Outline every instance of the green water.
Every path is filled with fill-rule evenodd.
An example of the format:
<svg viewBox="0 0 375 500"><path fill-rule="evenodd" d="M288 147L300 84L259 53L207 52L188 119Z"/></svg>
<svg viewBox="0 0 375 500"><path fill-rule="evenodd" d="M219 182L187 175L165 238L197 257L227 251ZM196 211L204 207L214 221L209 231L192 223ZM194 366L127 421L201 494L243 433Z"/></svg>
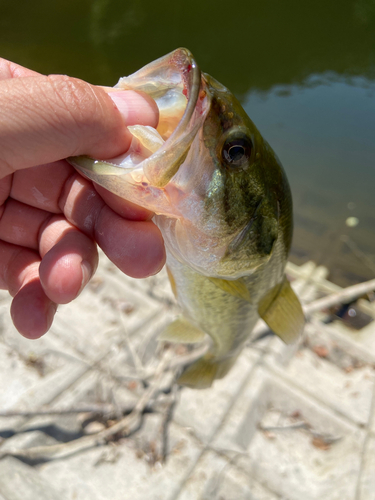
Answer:
<svg viewBox="0 0 375 500"><path fill-rule="evenodd" d="M341 285L375 276L375 0L305 1L194 1L188 2L104 0L33 0L19 0L15 2L0 0L0 55L43 73L65 73L99 84L113 85L119 77L131 73L152 60L180 46L186 46L193 52L201 67L231 89L243 103L250 116L278 154L287 172L293 192L295 208L295 236L291 259L301 263L311 258L329 267L332 279ZM344 224L348 217L356 217L360 222L355 228Z"/></svg>

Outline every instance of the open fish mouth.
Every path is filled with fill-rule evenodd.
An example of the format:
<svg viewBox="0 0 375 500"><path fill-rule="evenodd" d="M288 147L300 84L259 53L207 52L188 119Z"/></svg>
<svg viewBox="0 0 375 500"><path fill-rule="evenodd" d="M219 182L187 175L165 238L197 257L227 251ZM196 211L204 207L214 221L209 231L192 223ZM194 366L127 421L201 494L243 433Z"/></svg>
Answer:
<svg viewBox="0 0 375 500"><path fill-rule="evenodd" d="M86 156L72 157L67 160L85 176L118 196L153 212L155 221L162 233L169 254L202 275L233 280L252 273L258 267L270 259L274 243L279 236L279 227L274 208L278 194L275 179L282 179L281 168L275 156L241 106L229 90L207 74L201 72L192 54L186 48L180 48L147 65L132 75L120 79L115 88L146 93L155 101L159 111L159 122L156 128L140 125L128 126L133 137L130 147L122 156L105 160L97 160ZM256 200L263 200L256 207Z"/></svg>
<svg viewBox="0 0 375 500"><path fill-rule="evenodd" d="M181 48L147 65L132 75L120 79L115 88L145 92L154 99L159 109L159 123L156 129L139 125L128 127L133 136L133 140L128 152L118 157L107 160L96 160L86 156L71 157L67 160L84 175L114 193L136 203L140 203L140 189L144 192L142 198L142 206L155 211L155 194L158 196L159 213L170 215L167 199L162 200L163 196L160 192L170 181L184 161L191 145L208 112L211 98L205 89L205 81L201 76L200 70L190 51L185 48Z"/></svg>

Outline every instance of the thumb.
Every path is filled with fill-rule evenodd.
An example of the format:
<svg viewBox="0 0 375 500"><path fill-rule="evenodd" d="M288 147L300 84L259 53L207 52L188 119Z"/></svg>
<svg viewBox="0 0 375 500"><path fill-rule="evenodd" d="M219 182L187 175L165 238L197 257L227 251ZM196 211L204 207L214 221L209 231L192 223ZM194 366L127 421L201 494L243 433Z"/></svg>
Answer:
<svg viewBox="0 0 375 500"><path fill-rule="evenodd" d="M118 91L114 89L105 89L91 85L81 80L65 76L53 75L51 76L33 76L0 81L0 178L17 170L51 162L71 156L85 154L98 158L110 158L118 155L127 150L132 139L126 125L142 124L156 127L158 120L158 110L153 100L146 95L132 91Z"/></svg>

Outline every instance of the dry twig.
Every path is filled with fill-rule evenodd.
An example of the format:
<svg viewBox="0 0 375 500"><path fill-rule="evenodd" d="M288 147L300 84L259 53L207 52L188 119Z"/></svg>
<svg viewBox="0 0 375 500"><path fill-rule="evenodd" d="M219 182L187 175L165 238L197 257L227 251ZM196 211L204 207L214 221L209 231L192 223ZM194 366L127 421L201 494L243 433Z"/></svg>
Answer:
<svg viewBox="0 0 375 500"><path fill-rule="evenodd" d="M35 460L40 459L49 460L64 457L93 447L102 445L106 443L112 438L117 435L127 436L138 428L141 422L142 415L145 409L160 389L162 377L169 364L171 356L171 351L166 351L155 371L154 376L150 384L138 401L131 413L112 426L97 433L87 436L82 437L67 443L61 443L49 446L39 446L26 449L13 449L0 451L0 458L10 455L25 458L29 460Z"/></svg>
<svg viewBox="0 0 375 500"><path fill-rule="evenodd" d="M259 428L262 432L268 433L272 433L281 431L296 430L301 429L306 431L311 434L313 438L320 440L328 445L332 444L342 439L342 436L335 436L327 434L324 434L314 430L311 425L304 421L278 426L264 426L260 425Z"/></svg>
<svg viewBox="0 0 375 500"><path fill-rule="evenodd" d="M170 422L172 421L174 409L176 404L177 398L177 386L178 385L174 384L172 390L171 398L165 411L163 416L160 433L161 433L161 459L162 463L165 463L168 453L168 439L169 435L168 431Z"/></svg>
<svg viewBox="0 0 375 500"><path fill-rule="evenodd" d="M9 410L0 412L0 417L28 417L56 415L81 414L111 415L116 413L117 409L114 405L91 405L89 406L85 406L74 408L63 408L57 409L42 408L38 410ZM134 405L126 407L121 407L122 414L126 414L131 412L134 408Z"/></svg>
<svg viewBox="0 0 375 500"><path fill-rule="evenodd" d="M353 302L362 296L375 290L375 279L368 281L364 282L345 288L338 292L316 300L310 303L303 306L303 310L307 316L317 311L323 310L337 305Z"/></svg>
<svg viewBox="0 0 375 500"><path fill-rule="evenodd" d="M369 293L375 290L375 279L367 281L343 289L338 292L331 294L307 304L303 304L303 310L307 318L315 312L320 311L338 305L353 302L364 295ZM263 321L259 321L255 327L253 333L254 336L252 342L256 341L262 338L269 328Z"/></svg>

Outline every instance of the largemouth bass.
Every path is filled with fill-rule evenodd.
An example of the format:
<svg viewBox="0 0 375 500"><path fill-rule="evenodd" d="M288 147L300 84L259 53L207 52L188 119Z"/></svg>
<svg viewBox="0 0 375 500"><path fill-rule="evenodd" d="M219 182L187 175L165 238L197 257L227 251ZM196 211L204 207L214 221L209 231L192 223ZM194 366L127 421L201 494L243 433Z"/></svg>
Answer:
<svg viewBox="0 0 375 500"><path fill-rule="evenodd" d="M215 379L223 377L230 369L250 335L259 316L287 343L296 339L303 329L304 319L300 304L285 277L284 270L292 239L292 200L287 178L277 157L233 95L212 77L202 72L188 49L179 49L151 63L132 75L120 79L117 88L146 92L156 101L161 115L157 129L144 126L128 127L134 137L129 151L120 157L104 161L83 156L68 159L80 172L117 195L155 212L154 219L164 237L167 253L167 269L173 291L183 311L183 316L170 325L162 335L162 339L174 342L199 342L208 333L213 343L208 353L185 370L178 381L182 384L198 388L209 387Z"/></svg>

